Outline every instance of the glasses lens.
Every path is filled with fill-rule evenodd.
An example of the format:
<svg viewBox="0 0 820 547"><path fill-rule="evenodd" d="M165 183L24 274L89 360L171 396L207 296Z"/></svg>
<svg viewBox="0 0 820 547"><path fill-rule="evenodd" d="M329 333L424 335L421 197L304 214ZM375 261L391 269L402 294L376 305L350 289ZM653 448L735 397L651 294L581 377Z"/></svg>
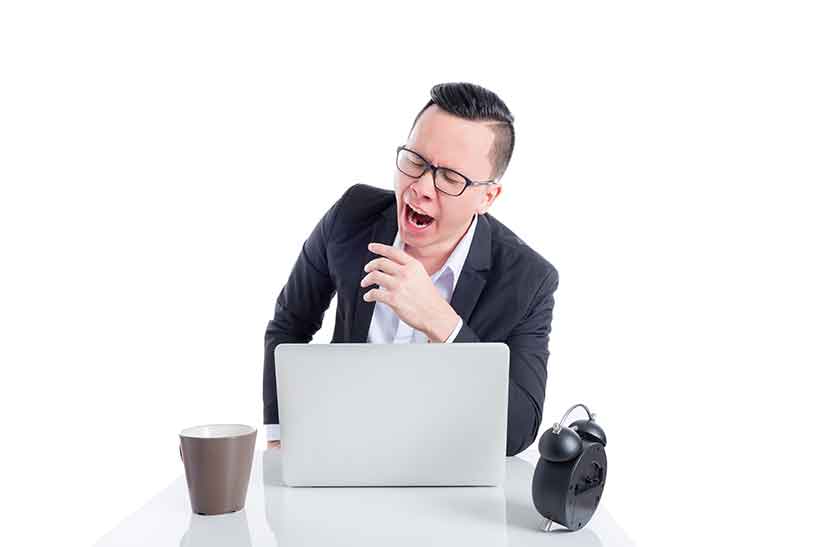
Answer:
<svg viewBox="0 0 820 547"><path fill-rule="evenodd" d="M400 171L406 175L411 177L418 178L423 174L427 164L421 157L414 153L404 149L398 151L397 162L397 166Z"/></svg>
<svg viewBox="0 0 820 547"><path fill-rule="evenodd" d="M463 176L456 172L446 168L442 168L438 170L435 181L436 187L443 192L452 195L459 195L464 189L467 184L467 180Z"/></svg>

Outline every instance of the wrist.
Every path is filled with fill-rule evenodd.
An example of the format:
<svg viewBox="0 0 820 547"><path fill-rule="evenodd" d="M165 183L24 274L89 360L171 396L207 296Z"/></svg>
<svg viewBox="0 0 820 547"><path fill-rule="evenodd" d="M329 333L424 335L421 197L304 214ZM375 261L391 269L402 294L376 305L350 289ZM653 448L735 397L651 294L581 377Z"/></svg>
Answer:
<svg viewBox="0 0 820 547"><path fill-rule="evenodd" d="M460 318L456 312L447 304L447 310L438 317L432 320L428 328L425 333L430 342L441 343L446 341L458 325Z"/></svg>

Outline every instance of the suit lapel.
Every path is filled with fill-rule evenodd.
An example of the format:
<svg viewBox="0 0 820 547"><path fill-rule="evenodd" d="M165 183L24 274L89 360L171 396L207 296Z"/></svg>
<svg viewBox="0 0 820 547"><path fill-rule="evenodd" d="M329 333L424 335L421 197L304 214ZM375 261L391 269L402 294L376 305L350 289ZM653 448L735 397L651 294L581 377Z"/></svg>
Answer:
<svg viewBox="0 0 820 547"><path fill-rule="evenodd" d="M479 272L464 270L460 276L454 293L451 300L451 305L456 312L462 319L464 323L467 323L483 290L486 283L485 277Z"/></svg>
<svg viewBox="0 0 820 547"><path fill-rule="evenodd" d="M479 215L473 240L464 266L457 282L450 304L466 324L469 320L486 283L486 272L490 269L491 261L491 230L486 215Z"/></svg>
<svg viewBox="0 0 820 547"><path fill-rule="evenodd" d="M392 246L398 229L396 204L394 200L391 206L386 209L373 227L371 238L365 245L364 251L358 263L360 276L359 281L364 277L364 266L370 261L380 256L367 250L367 243L377 242ZM364 302L363 297L368 288L363 288L357 285L357 289L355 309L353 320L351 338L350 342L356 342L363 343L367 341L367 336L375 306L375 302Z"/></svg>

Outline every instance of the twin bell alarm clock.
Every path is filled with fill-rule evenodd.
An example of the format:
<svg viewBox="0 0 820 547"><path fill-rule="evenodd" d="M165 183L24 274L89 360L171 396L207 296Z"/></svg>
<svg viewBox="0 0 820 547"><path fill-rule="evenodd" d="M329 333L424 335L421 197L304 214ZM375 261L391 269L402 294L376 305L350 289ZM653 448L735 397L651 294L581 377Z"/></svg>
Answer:
<svg viewBox="0 0 820 547"><path fill-rule="evenodd" d="M607 461L605 451L607 440L603 429L595 420L595 416L584 404L576 404L565 413L561 421L543 433L538 444L540 456L533 476L532 495L535 508L545 518L544 529L547 533L555 522L572 531L580 530L589 522L600 502L607 474ZM572 422L567 428L563 425L570 413L579 406L586 411L588 418Z"/></svg>

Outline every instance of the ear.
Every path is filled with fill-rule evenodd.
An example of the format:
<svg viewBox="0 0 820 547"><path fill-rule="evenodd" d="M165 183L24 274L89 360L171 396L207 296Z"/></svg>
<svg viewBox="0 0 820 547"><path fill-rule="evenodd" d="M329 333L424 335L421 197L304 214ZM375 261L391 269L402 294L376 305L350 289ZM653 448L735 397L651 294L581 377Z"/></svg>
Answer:
<svg viewBox="0 0 820 547"><path fill-rule="evenodd" d="M495 200L502 192L502 184L493 184L485 187L487 189L482 194L482 200L476 212L481 215L485 214Z"/></svg>

